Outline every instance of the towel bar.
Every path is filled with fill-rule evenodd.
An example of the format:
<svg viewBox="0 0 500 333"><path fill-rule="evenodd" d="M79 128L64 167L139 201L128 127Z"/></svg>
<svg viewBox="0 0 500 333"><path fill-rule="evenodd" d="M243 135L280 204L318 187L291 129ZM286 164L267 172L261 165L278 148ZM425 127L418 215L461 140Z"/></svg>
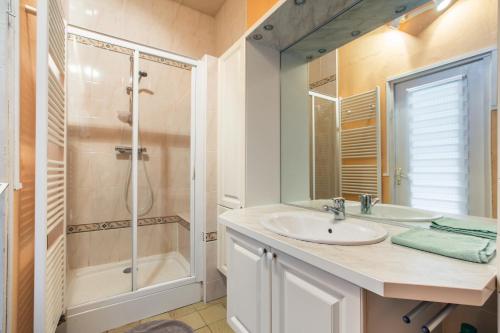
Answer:
<svg viewBox="0 0 500 333"><path fill-rule="evenodd" d="M458 305L456 304L448 304L444 307L433 317L425 324L422 326L421 331L423 333L431 333L435 328L439 326L442 322Z"/></svg>
<svg viewBox="0 0 500 333"><path fill-rule="evenodd" d="M422 301L416 306L406 314L402 316L402 320L407 324L410 324L415 317L419 314L425 310L431 305L432 305L432 302Z"/></svg>

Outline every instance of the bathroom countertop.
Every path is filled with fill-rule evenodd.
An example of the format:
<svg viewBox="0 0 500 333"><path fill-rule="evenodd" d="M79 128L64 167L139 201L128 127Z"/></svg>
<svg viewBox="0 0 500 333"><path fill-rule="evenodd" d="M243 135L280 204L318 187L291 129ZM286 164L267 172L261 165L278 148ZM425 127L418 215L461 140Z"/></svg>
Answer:
<svg viewBox="0 0 500 333"><path fill-rule="evenodd" d="M280 204L227 211L219 217L219 223L285 253L377 294L386 297L481 306L496 289L496 257L488 264L472 263L412 249L392 244L389 237L408 229L398 226L374 222L386 229L389 233L388 237L380 243L369 245L351 246L329 245L302 241L282 236L267 230L259 223L263 215L277 212L306 211L306 209Z"/></svg>

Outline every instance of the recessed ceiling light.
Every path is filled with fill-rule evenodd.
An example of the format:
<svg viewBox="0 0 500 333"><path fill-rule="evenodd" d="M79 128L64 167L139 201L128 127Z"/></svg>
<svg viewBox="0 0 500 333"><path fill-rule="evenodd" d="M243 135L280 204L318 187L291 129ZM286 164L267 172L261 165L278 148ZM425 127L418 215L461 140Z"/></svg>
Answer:
<svg viewBox="0 0 500 333"><path fill-rule="evenodd" d="M396 7L395 9L395 13L398 14L403 13L405 10L406 12L407 6L403 5L400 6Z"/></svg>
<svg viewBox="0 0 500 333"><path fill-rule="evenodd" d="M264 26L264 29L268 31L269 31L273 30L274 26L270 24L268 24Z"/></svg>
<svg viewBox="0 0 500 333"><path fill-rule="evenodd" d="M355 37L359 35L360 35L361 32L358 30L353 31L351 32L351 36Z"/></svg>
<svg viewBox="0 0 500 333"><path fill-rule="evenodd" d="M264 37L260 34L255 34L251 37L255 40L260 40Z"/></svg>
<svg viewBox="0 0 500 333"><path fill-rule="evenodd" d="M437 11L441 11L445 9L451 4L451 0L434 0L434 1L436 5L436 9Z"/></svg>
<svg viewBox="0 0 500 333"><path fill-rule="evenodd" d="M326 49L322 48L317 51L320 53L325 53L326 51Z"/></svg>
<svg viewBox="0 0 500 333"><path fill-rule="evenodd" d="M295 0L294 3L295 1L295 5L300 6L305 4L306 0Z"/></svg>

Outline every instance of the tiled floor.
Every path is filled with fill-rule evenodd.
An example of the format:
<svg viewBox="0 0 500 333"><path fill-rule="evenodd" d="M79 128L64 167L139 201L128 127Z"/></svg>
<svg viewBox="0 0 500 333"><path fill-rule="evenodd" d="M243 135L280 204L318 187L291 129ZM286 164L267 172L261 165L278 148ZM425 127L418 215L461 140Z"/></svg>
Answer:
<svg viewBox="0 0 500 333"><path fill-rule="evenodd" d="M109 331L106 333L124 333L141 323L149 321L174 319L184 322L193 328L196 333L233 333L233 330L226 324L226 298L224 297L206 304L202 302L198 303L174 310L136 322Z"/></svg>

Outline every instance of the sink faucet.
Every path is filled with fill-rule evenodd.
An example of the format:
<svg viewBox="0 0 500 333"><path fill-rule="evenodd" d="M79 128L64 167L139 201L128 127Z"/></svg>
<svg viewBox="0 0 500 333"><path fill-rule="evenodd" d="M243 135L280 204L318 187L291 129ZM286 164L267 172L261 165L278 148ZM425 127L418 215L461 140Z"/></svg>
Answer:
<svg viewBox="0 0 500 333"><path fill-rule="evenodd" d="M330 212L334 214L334 219L337 220L344 220L345 218L345 199L341 197L337 197L332 199L333 201L333 206L326 205L322 207L325 211Z"/></svg>
<svg viewBox="0 0 500 333"><path fill-rule="evenodd" d="M360 197L361 210L361 214L367 214L367 215L371 214L371 208L381 200L378 198L373 199L373 196L369 194L361 194Z"/></svg>

